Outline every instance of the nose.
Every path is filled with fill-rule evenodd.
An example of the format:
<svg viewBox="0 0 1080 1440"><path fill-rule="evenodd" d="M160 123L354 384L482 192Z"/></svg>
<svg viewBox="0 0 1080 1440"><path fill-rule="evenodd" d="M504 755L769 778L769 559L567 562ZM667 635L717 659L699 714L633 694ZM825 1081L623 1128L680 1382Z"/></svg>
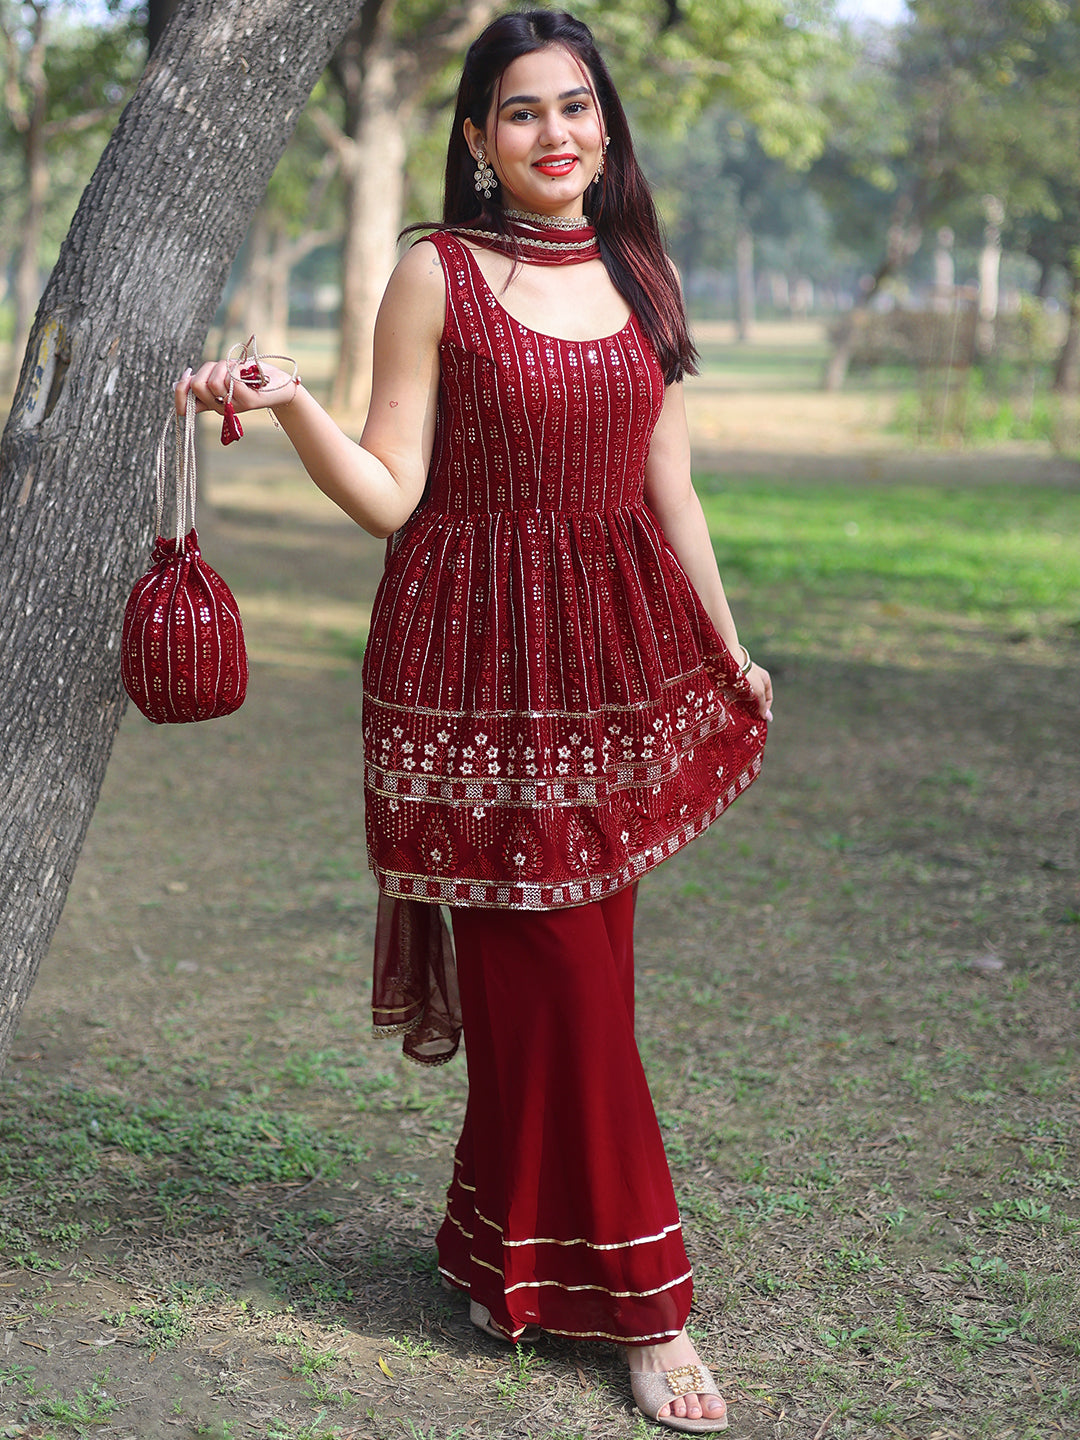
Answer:
<svg viewBox="0 0 1080 1440"><path fill-rule="evenodd" d="M541 144L554 146L564 142L568 133L568 127L560 109L556 107L545 112L540 135Z"/></svg>

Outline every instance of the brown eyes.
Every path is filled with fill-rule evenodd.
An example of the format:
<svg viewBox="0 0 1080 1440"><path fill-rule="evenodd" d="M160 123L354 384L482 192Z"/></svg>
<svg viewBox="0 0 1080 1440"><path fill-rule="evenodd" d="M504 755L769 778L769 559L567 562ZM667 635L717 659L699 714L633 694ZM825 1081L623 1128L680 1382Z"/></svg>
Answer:
<svg viewBox="0 0 1080 1440"><path fill-rule="evenodd" d="M574 101L564 107L564 114L572 117L587 111L589 107L585 101ZM524 122L536 118L536 112L522 109L511 113L508 117L511 121L519 121Z"/></svg>

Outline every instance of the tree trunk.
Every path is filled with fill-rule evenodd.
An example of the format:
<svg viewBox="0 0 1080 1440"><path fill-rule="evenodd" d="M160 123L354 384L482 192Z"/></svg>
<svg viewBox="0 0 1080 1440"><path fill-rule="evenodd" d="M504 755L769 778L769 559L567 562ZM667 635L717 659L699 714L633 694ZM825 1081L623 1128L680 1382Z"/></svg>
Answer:
<svg viewBox="0 0 1080 1440"><path fill-rule="evenodd" d="M397 257L397 238L403 217L407 130L413 108L403 100L393 47L376 41L365 55L360 114L356 136L343 162L346 185L346 226L342 257L342 298L338 364L332 397L333 406L351 413L362 413L370 396L372 353L375 320L382 294Z"/></svg>
<svg viewBox="0 0 1080 1440"><path fill-rule="evenodd" d="M408 130L421 99L448 57L472 39L499 9L498 0L447 0L437 19L420 31L404 35L395 32L396 0L367 0L360 22L350 32L334 60L333 71L346 101L343 133L326 137L337 149L345 185L345 234L342 253L342 298L338 363L331 394L332 406L354 413L363 412L370 394L373 331L379 304L397 256L397 237L403 222Z"/></svg>
<svg viewBox="0 0 1080 1440"><path fill-rule="evenodd" d="M955 266L954 255L955 233L950 227L944 226L937 231L937 242L933 258L933 268L934 280L931 302L932 309L937 313L948 314L952 311L955 304Z"/></svg>
<svg viewBox="0 0 1080 1440"><path fill-rule="evenodd" d="M1004 206L995 196L983 196L985 221L983 243L978 262L979 288L976 333L976 352L983 357L991 356L995 347L1000 285L1001 245L1001 229L1005 216Z"/></svg>
<svg viewBox="0 0 1080 1440"><path fill-rule="evenodd" d="M289 253L289 243L287 235L280 229L274 232L270 256L270 266L266 279L266 315L267 353L288 351L290 276L292 265Z"/></svg>
<svg viewBox="0 0 1080 1440"><path fill-rule="evenodd" d="M269 277L273 261L273 232L268 209L264 201L257 209L245 238L242 268L229 297L225 310L223 336L231 336L243 329L245 334L254 333L258 339L260 349L269 354L285 344L285 334L272 335L269 302Z"/></svg>
<svg viewBox="0 0 1080 1440"><path fill-rule="evenodd" d="M8 658L0 677L0 795L0 1060L6 1054L34 976L55 928L125 703L119 677L118 638L124 602L135 577L148 566L153 510L153 455L176 375L197 359L235 251L307 96L357 9L358 0L260 0L182 0L86 189L37 313L0 454L0 651Z"/></svg>
<svg viewBox="0 0 1080 1440"><path fill-rule="evenodd" d="M736 278L736 334L739 342L747 342L751 339L755 315L754 236L749 224L741 222L737 228L735 243Z"/></svg>
<svg viewBox="0 0 1080 1440"><path fill-rule="evenodd" d="M148 48L148 52L153 52L170 18L177 8L178 0L149 0L147 7L146 31Z"/></svg>
<svg viewBox="0 0 1080 1440"><path fill-rule="evenodd" d="M26 185L25 202L19 233L19 248L14 280L15 322L13 341L13 369L24 350L32 319L39 297L39 251L44 222L49 180L44 134L48 94L45 66L45 10L35 11L30 49L27 54L24 75L27 96L22 135L24 176Z"/></svg>
<svg viewBox="0 0 1080 1440"><path fill-rule="evenodd" d="M1080 260L1075 260L1070 269L1070 284L1068 326L1065 340L1056 362L1053 389L1057 394L1074 394L1080 391Z"/></svg>
<svg viewBox="0 0 1080 1440"><path fill-rule="evenodd" d="M858 303L834 333L833 346L824 372L823 387L827 392L837 392L842 388L853 356L860 326L865 323L870 304L887 279L901 272L918 249L922 238L921 220L915 218L915 208L910 197L901 197L896 206L887 234L886 253Z"/></svg>

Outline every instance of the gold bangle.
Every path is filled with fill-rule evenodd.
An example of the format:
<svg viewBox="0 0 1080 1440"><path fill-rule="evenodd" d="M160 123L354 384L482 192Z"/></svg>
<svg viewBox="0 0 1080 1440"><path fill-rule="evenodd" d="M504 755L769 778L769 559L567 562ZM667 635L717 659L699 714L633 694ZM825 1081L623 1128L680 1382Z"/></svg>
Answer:
<svg viewBox="0 0 1080 1440"><path fill-rule="evenodd" d="M741 650L744 657L744 660L740 668L740 675L744 676L747 675L752 665L750 653L745 645L740 643L738 648Z"/></svg>

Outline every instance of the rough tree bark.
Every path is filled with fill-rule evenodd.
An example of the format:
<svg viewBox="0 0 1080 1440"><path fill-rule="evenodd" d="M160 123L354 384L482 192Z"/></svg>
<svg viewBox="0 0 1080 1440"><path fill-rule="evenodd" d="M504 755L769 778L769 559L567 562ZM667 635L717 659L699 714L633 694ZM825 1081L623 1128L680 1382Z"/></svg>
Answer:
<svg viewBox="0 0 1080 1440"><path fill-rule="evenodd" d="M0 733L0 1062L7 1053L22 1007L62 907L124 706L117 643L125 595L148 560L153 508L152 454L176 375L197 357L239 243L304 102L361 0L181 0L89 184L38 309L0 454Z"/></svg>

